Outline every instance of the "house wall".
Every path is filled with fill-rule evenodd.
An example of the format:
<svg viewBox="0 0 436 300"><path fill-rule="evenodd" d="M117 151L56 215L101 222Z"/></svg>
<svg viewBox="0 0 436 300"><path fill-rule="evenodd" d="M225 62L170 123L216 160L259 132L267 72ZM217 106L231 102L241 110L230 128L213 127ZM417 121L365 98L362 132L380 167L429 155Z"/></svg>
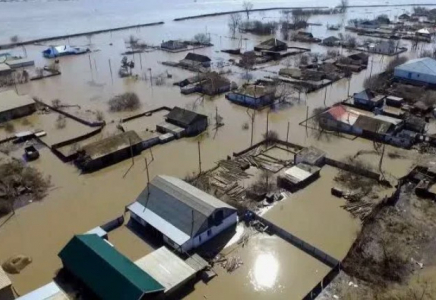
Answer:
<svg viewBox="0 0 436 300"><path fill-rule="evenodd" d="M408 81L411 81L424 84L436 84L436 76L433 76L429 74L420 73L416 72L409 72L399 69L395 69L394 72L394 77Z"/></svg>
<svg viewBox="0 0 436 300"><path fill-rule="evenodd" d="M228 100L238 103L245 106L256 107L260 107L268 104L272 101L271 97L267 96L262 97L258 98L255 98L251 96L242 94L234 93L230 93L226 95L226 96Z"/></svg>
<svg viewBox="0 0 436 300"><path fill-rule="evenodd" d="M207 118L201 118L203 119L199 119L198 121L191 125L186 128L186 134L189 135L194 135L198 134L202 132L206 129L208 125L208 121Z"/></svg>
<svg viewBox="0 0 436 300"><path fill-rule="evenodd" d="M209 227L209 229L191 239L182 246L183 251L187 252L190 250L198 247L204 243L210 240L219 234L223 231L231 226L236 224L238 220L237 214L236 210L234 213L228 216L224 219L220 225L216 226Z"/></svg>
<svg viewBox="0 0 436 300"><path fill-rule="evenodd" d="M36 111L36 105L37 104L33 103L31 104L14 109L6 111L0 112L0 123L9 121L10 120L26 116L31 114Z"/></svg>

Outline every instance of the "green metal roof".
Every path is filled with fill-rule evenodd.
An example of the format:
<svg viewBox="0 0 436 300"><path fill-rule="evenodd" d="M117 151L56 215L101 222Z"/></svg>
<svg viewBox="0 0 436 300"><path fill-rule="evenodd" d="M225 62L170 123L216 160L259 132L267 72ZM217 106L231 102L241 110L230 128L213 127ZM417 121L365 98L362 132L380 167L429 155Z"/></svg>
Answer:
<svg viewBox="0 0 436 300"><path fill-rule="evenodd" d="M164 290L163 286L110 245L101 238L94 234L75 235L59 254L65 268L73 274L79 279L100 298L104 300L139 300L143 294L159 292Z"/></svg>

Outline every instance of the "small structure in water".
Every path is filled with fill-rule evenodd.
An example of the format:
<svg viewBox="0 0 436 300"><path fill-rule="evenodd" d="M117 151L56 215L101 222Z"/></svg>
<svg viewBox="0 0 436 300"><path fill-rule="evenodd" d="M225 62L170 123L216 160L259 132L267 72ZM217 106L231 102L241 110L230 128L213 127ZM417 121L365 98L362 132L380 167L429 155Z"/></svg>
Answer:
<svg viewBox="0 0 436 300"><path fill-rule="evenodd" d="M226 94L226 98L230 101L241 105L250 107L258 109L265 106L272 104L275 99L275 92L274 88L270 86L259 85L253 84L255 85L247 85L236 91Z"/></svg>
<svg viewBox="0 0 436 300"><path fill-rule="evenodd" d="M303 163L311 165L320 167L324 165L326 156L326 152L312 146L311 146L304 148L297 153L295 154L294 161L295 164Z"/></svg>
<svg viewBox="0 0 436 300"><path fill-rule="evenodd" d="M28 161L30 161L38 159L40 155L38 150L33 146L27 146L29 147L25 147L25 156Z"/></svg>
<svg viewBox="0 0 436 300"><path fill-rule="evenodd" d="M67 45L63 45L61 46L52 46L42 52L44 57L47 58L54 58L62 56L71 55L83 54L89 52L90 50L89 48L79 47L75 47Z"/></svg>
<svg viewBox="0 0 436 300"><path fill-rule="evenodd" d="M208 120L207 116L188 110L178 107L174 107L171 111L166 117L166 122L183 130L178 134L178 137L183 136L192 136L197 135L206 130L208 124ZM166 130L164 124L159 124L156 129L160 132L167 133L167 132L174 133Z"/></svg>
<svg viewBox="0 0 436 300"><path fill-rule="evenodd" d="M374 108L383 106L385 97L384 95L378 95L368 89L366 89L358 93L355 93L353 96L354 105L372 111Z"/></svg>
<svg viewBox="0 0 436 300"><path fill-rule="evenodd" d="M194 53L188 53L184 59L179 62L180 65L192 68L197 68L201 67L205 68L209 68L211 63L211 59L209 57L202 55Z"/></svg>
<svg viewBox="0 0 436 300"><path fill-rule="evenodd" d="M277 52L282 51L286 51L288 47L288 45L284 42L275 38L271 38L261 43L254 47L254 50L257 51L272 51Z"/></svg>
<svg viewBox="0 0 436 300"><path fill-rule="evenodd" d="M320 168L316 166L312 166L304 163L300 163L288 169L284 170L282 174L277 177L277 185L290 191L294 192L306 186L318 178L320 172Z"/></svg>
<svg viewBox="0 0 436 300"><path fill-rule="evenodd" d="M187 45L184 43L180 41L174 40L168 40L170 41L162 42L160 48L164 50L174 51L177 50L187 49Z"/></svg>
<svg viewBox="0 0 436 300"><path fill-rule="evenodd" d="M10 90L9 91L1 92L0 95L0 123L9 121L10 120L26 116L31 114L36 111L36 104L34 100L30 96L26 95L17 95L14 91Z"/></svg>

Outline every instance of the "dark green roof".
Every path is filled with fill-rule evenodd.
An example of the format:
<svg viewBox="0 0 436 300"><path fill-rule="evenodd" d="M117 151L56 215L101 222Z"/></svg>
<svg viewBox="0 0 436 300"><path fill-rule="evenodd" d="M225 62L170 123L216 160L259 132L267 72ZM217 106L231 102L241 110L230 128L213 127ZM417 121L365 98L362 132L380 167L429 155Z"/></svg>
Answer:
<svg viewBox="0 0 436 300"><path fill-rule="evenodd" d="M143 294L159 292L164 290L163 286L101 238L94 234L75 235L59 254L65 268L79 279L100 298L104 300L139 300Z"/></svg>

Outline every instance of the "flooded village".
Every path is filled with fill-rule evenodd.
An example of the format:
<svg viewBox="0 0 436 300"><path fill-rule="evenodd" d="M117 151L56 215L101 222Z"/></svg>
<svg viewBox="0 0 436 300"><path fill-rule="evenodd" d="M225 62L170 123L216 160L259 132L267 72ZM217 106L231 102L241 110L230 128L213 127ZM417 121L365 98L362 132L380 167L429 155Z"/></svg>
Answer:
<svg viewBox="0 0 436 300"><path fill-rule="evenodd" d="M317 8L275 7L257 2L241 2L217 11L195 9L170 17L143 19L135 25L119 22L60 33L55 27L50 35L0 34L0 300L22 299L433 299L436 294L435 242L436 154L436 14L435 5L355 5L346 1Z"/></svg>

